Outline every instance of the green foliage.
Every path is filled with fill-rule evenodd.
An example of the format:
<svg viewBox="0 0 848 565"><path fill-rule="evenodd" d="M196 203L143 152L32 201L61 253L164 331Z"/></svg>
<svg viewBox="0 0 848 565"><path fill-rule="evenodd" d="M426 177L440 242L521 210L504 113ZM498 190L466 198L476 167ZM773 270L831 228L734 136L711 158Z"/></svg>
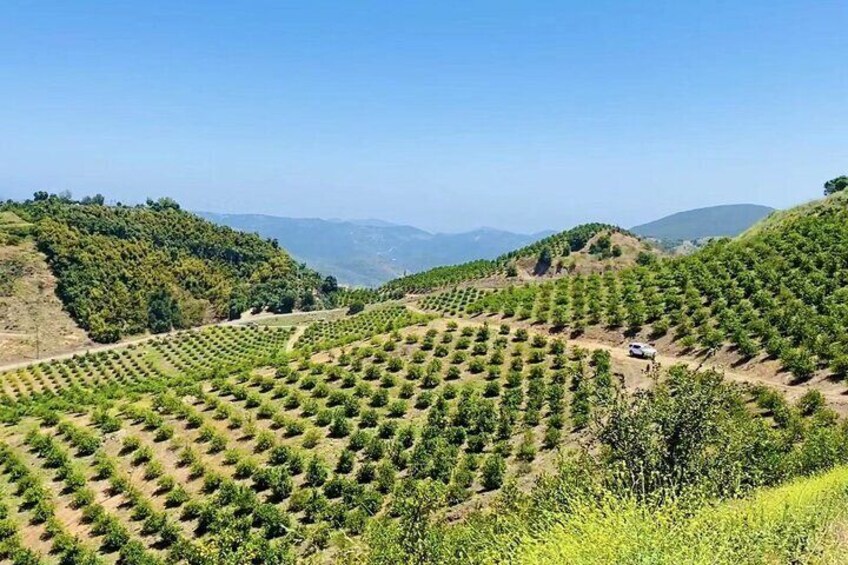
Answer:
<svg viewBox="0 0 848 565"><path fill-rule="evenodd" d="M506 463L501 455L495 453L486 458L481 469L481 483L484 489L489 490L495 490L502 486L506 472Z"/></svg>
<svg viewBox="0 0 848 565"><path fill-rule="evenodd" d="M18 257L0 258L0 298L5 297L12 296L16 282L23 277L26 271L26 263Z"/></svg>
<svg viewBox="0 0 848 565"><path fill-rule="evenodd" d="M427 321L429 317L413 312L403 305L392 304L373 308L364 312L337 320L316 322L308 326L297 342L297 348L327 349L335 346L348 344L384 332L390 332L394 330Z"/></svg>
<svg viewBox="0 0 848 565"><path fill-rule="evenodd" d="M515 259L533 259L540 263L543 258L549 261L546 263L549 267L554 258L566 256L572 252L583 249L590 239L603 230L622 231L614 226L594 223L583 225L552 235L523 248L505 254L493 260L480 260L458 265L439 267L390 281L377 290L381 296L397 297L412 293L420 293L469 281L481 279L500 273L505 273L509 276L515 276Z"/></svg>
<svg viewBox="0 0 848 565"><path fill-rule="evenodd" d="M804 413L794 411L778 393L765 389L758 391L758 403L787 407L790 424L775 429L768 418L748 409L740 389L713 373L698 373L677 366L652 389L629 399L620 396L610 405L597 407L604 413L583 452L564 457L554 475L541 478L528 496L506 484L493 511L467 517L463 524L448 524L440 514L429 513L416 530L415 544L404 543L395 524L379 523L369 530L366 563L512 563L518 551L529 562L584 562L629 561L629 557L664 563L692 562L692 556L701 556L696 562L735 562L723 556L787 556L787 561L808 562L802 559L833 520L841 517L848 478L844 467L829 475L802 484L771 494L723 505L723 499L748 496L754 489L776 485L800 476L815 475L848 462L848 436L844 422L840 422L811 395L798 404ZM480 472L483 488L502 482L503 460L495 452L485 459ZM604 360L596 355L595 363L603 370ZM835 505L826 502L836 495L840 501ZM461 491L450 486L449 497ZM790 423L805 418L799 426ZM824 513L814 510L819 503Z"/></svg>
<svg viewBox="0 0 848 565"><path fill-rule="evenodd" d="M824 192L825 196L837 193L845 190L848 186L848 176L843 175L827 181L824 185Z"/></svg>
<svg viewBox="0 0 848 565"><path fill-rule="evenodd" d="M572 504L573 512L553 516L541 535L517 528L505 536L488 541L490 552L474 562L569 563L584 565L607 562L610 556L625 562L670 565L689 563L717 565L736 565L742 563L839 563L844 560L844 546L829 533L844 524L844 509L848 503L848 474L844 468L826 475L792 483L779 488L764 490L747 499L717 504L700 499L689 502L671 501L659 506L643 505L631 498L608 500L606 504L597 504L593 501L577 500ZM504 547L512 554L507 556Z"/></svg>
<svg viewBox="0 0 848 565"><path fill-rule="evenodd" d="M512 286L488 294L465 308L470 313L497 313L507 318L528 319L579 332L590 324L637 333L645 327L650 335L659 336L670 333L686 348L698 347L712 351L729 344L748 360L762 353L778 358L797 380L805 380L826 367L842 377L847 371L848 339L843 322L848 316L848 207L844 198L834 197L772 219L736 240L716 240L688 256L655 261L642 260L637 266L600 274L566 276L550 283ZM598 238L596 251L606 253L607 247Z"/></svg>
<svg viewBox="0 0 848 565"><path fill-rule="evenodd" d="M103 206L96 198L77 203L68 199L49 195L21 203L7 203L2 207L34 223L38 248L45 253L58 279L57 291L71 315L97 341L112 342L123 336L146 331L161 332L198 325L210 315L220 318L237 315L249 308L284 312L297 307L308 309L316 305L315 296L323 285L318 275L296 263L274 242L213 224L182 210L170 200L149 201L145 206Z"/></svg>
<svg viewBox="0 0 848 565"><path fill-rule="evenodd" d="M456 288L446 291L429 294L422 299L420 303L421 308L438 313L443 314L455 315L465 312L467 306L477 301L485 295L486 291L472 287L466 287L462 288Z"/></svg>

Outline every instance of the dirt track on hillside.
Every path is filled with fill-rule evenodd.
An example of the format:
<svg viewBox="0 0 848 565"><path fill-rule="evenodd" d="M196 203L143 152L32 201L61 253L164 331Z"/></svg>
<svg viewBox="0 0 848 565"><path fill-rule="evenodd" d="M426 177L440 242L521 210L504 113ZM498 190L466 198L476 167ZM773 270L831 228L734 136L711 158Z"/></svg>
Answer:
<svg viewBox="0 0 848 565"><path fill-rule="evenodd" d="M736 363L737 359L723 350L714 357L687 355L677 351L672 354L666 353L661 346L656 361L662 368L682 364L694 369L714 370L723 374L725 378L733 382L765 385L784 393L789 400L795 400L811 389L819 390L825 398L829 406L842 415L848 415L848 391L844 383L835 382L821 376L802 383L787 382L790 375L780 372L776 363L753 362L743 365ZM541 333L547 336L562 337L571 347L576 346L590 350L599 349L609 351L614 362L614 370L626 377L628 387L643 385L647 377L647 369L651 363L647 361L630 357L627 340L612 334L601 334L603 340L585 336L570 336L553 332L548 327L483 316L475 318L449 318L462 325L477 325L487 322L491 324L507 323L513 327L523 327L532 333ZM428 313L414 305L407 303L407 307L416 312Z"/></svg>

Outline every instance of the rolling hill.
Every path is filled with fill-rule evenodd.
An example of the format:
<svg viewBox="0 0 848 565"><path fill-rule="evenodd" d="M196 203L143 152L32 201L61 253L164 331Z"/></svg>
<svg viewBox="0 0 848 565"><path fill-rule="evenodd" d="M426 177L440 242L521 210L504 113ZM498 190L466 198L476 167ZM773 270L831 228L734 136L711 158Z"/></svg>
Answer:
<svg viewBox="0 0 848 565"><path fill-rule="evenodd" d="M774 209L766 206L747 204L737 204L708 207L676 213L645 224L633 227L630 231L641 236L671 242L695 241L711 237L733 237L740 234L760 220L772 213Z"/></svg>
<svg viewBox="0 0 848 565"><path fill-rule="evenodd" d="M343 284L354 286L377 286L407 273L419 272L442 265L448 265L481 259L491 259L508 251L529 244L549 233L527 235L487 228L461 233L431 233L417 228L374 220L364 221L351 221L289 218L254 214L222 214L199 212L201 216L217 223L247 232L255 232L264 237L275 239L295 257L317 271L334 276Z"/></svg>
<svg viewBox="0 0 848 565"><path fill-rule="evenodd" d="M689 256L656 261L600 276L562 278L553 285L509 288L492 293L467 308L477 312L497 312L509 317L528 318L578 332L597 325L630 337L641 333L645 339L669 338L687 350L698 347L714 352L726 343L742 358L736 361L778 359L782 368L801 382L826 374L838 379L848 375L848 334L844 325L848 296L848 245L848 195L842 193L766 218L735 240L716 240Z"/></svg>
<svg viewBox="0 0 848 565"><path fill-rule="evenodd" d="M379 288L375 296L387 297L398 297L410 293L419 293L462 283L469 283L486 279L495 284L532 280L537 281L558 277L567 273L603 271L629 264L635 264L640 253L657 251L647 243L640 241L636 236L616 226L596 223L582 225L550 235L521 248L510 251L492 260L481 260L455 265L443 266L390 281Z"/></svg>
<svg viewBox="0 0 848 565"><path fill-rule="evenodd" d="M320 306L322 281L316 273L299 264L275 244L258 236L219 226L181 210L178 204L168 199L153 201L141 206L105 206L100 198L87 198L80 201L39 192L34 199L19 203L8 202L0 206L0 212L10 225L13 216L27 227L39 251L45 255L57 282L57 294L74 320L96 341L113 342L124 336L150 331L160 332L195 326L208 321L237 316L247 309L281 311Z"/></svg>
<svg viewBox="0 0 848 565"><path fill-rule="evenodd" d="M408 274L422 274L433 269L445 270L457 265L469 264L482 265L479 261L495 261L513 257L525 263L544 246L558 247L556 232L544 232L526 235L488 228L453 234L432 233L416 228L375 220L351 221L289 218L255 214L225 214L198 212L202 217L238 230L257 233L264 237L275 239L295 257L317 271L334 276L344 285L368 287L393 286L390 282ZM628 230L634 235L660 240L666 245L675 245L685 241L697 241L708 237L737 235L774 210L764 206L743 204L711 207L678 213Z"/></svg>

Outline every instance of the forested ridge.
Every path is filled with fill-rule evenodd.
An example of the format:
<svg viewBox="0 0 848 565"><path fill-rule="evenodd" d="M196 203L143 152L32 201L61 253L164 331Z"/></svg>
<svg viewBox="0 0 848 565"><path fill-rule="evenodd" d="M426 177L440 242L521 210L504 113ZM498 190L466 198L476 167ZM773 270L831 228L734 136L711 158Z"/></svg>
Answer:
<svg viewBox="0 0 848 565"><path fill-rule="evenodd" d="M236 316L248 309L282 312L319 306L322 300L322 281L318 274L297 263L273 241L213 224L181 209L177 203L169 199L162 199L137 206L108 206L98 197L75 201L67 197L38 193L32 201L4 203L0 209L12 212L35 225L33 236L59 281L57 292L72 316L96 341L111 342L123 336L148 331L159 332L198 325L204 321ZM335 286L331 283L324 287L331 291Z"/></svg>

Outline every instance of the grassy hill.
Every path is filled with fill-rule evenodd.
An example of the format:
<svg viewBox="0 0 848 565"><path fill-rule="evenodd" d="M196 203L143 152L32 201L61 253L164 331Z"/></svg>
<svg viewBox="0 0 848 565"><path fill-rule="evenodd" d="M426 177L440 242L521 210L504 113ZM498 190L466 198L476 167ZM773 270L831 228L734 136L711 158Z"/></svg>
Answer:
<svg viewBox="0 0 848 565"><path fill-rule="evenodd" d="M733 237L738 235L760 220L772 213L774 209L766 206L747 204L738 204L708 207L676 213L660 219L641 225L633 227L630 231L641 236L672 242L687 241L695 241L710 237Z"/></svg>
<svg viewBox="0 0 848 565"><path fill-rule="evenodd" d="M836 565L844 560L846 541L841 534L848 522L848 468L842 467L825 475L794 481L788 485L760 491L748 498L702 507L691 515L683 505L670 504L651 509L632 500L612 500L606 508L588 504L574 511L542 536L528 535L520 540L516 563L535 564L555 564L559 563L592 564L611 560L675 565L681 563L709 565L734 565L742 563L816 563Z"/></svg>
<svg viewBox="0 0 848 565"><path fill-rule="evenodd" d="M172 201L165 199L142 206L105 206L99 200L86 199L80 202L44 194L35 200L4 204L0 213L12 214L30 224L39 250L45 254L58 282L57 292L71 316L97 341L114 341L125 335L189 327L211 320L237 315L248 308L288 311L294 308L309 308L321 303L319 275L295 262L278 246L257 236L218 226L182 210Z"/></svg>

